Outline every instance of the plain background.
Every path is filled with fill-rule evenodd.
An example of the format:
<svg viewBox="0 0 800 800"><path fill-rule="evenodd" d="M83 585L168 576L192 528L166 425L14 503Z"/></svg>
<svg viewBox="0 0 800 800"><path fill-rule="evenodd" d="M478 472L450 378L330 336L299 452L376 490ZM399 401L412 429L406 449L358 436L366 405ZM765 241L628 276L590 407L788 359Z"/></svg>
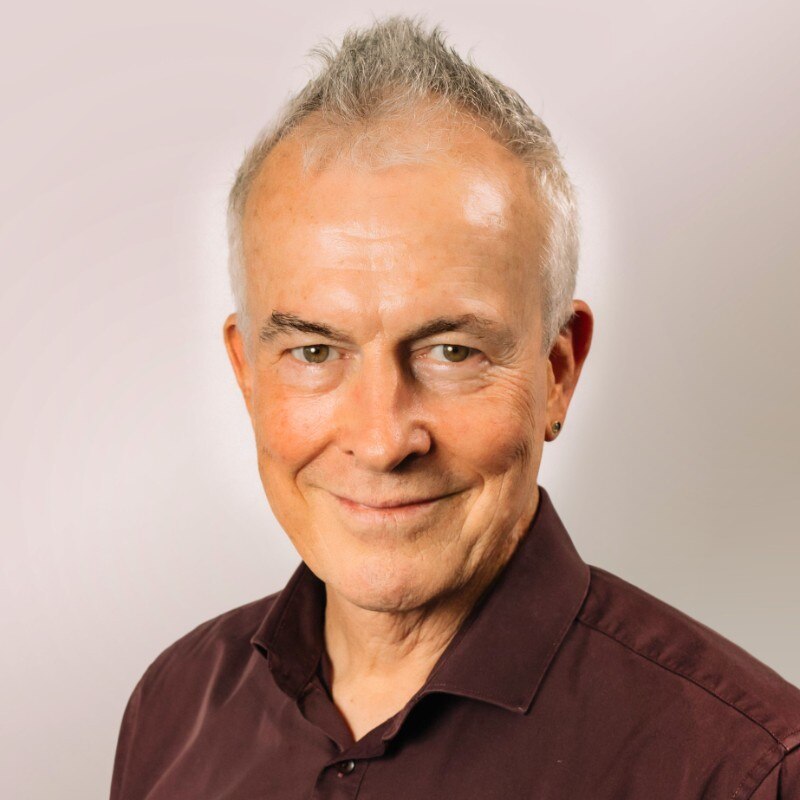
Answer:
<svg viewBox="0 0 800 800"><path fill-rule="evenodd" d="M247 144L310 73L305 53L321 39L370 22L372 13L419 12L445 27L454 46L519 91L552 129L581 197L583 248L578 294L594 308L597 322L594 344L562 435L545 449L541 478L583 557L624 577L720 631L795 683L800 682L798 488L798 333L800 209L798 7L792 2L708 0L527 3L372 3L163 2L19 5L6 17L0 54L2 386L0 416L3 641L0 796L22 800L105 798L122 711L135 682L159 651L203 620L279 589L299 561L262 496L248 418L224 352L220 327L231 306L226 271L224 204L230 181Z"/></svg>

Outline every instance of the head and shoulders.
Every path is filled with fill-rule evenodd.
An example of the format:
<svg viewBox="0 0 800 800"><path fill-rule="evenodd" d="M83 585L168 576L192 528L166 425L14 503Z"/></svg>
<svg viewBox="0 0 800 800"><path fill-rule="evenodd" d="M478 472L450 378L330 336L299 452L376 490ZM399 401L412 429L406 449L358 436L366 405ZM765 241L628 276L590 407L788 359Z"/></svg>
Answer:
<svg viewBox="0 0 800 800"><path fill-rule="evenodd" d="M528 540L538 532L572 545L537 477L545 446L559 435L591 344L594 317L587 303L574 298L579 248L576 196L550 131L515 92L471 65L449 59L439 33L427 34L410 20L395 17L360 37L352 35L248 151L231 192L229 208L230 266L237 311L224 322L224 341L252 423L261 480L271 508L304 562L289 587L201 624L157 657L143 678L155 690L181 679L169 665L187 663L199 686L225 662L229 673L250 671L261 655L252 638L287 612L290 587L317 582L327 647L337 656L341 674L358 674L355 652L376 671L397 652L413 663L415 649L423 655L408 679L409 691L427 672L504 573L536 550ZM788 747L800 741L800 693L749 654L694 619L604 569L587 565L573 552L569 619L557 643L579 628L586 647L604 650L606 659L625 660L631 681L659 672L659 681L716 698L722 719L732 712Z"/></svg>

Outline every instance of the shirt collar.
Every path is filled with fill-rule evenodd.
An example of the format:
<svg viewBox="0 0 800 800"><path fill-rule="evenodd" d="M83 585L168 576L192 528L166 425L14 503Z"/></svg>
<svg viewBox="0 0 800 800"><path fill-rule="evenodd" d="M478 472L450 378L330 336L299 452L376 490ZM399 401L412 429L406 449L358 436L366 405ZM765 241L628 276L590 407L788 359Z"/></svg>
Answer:
<svg viewBox="0 0 800 800"><path fill-rule="evenodd" d="M577 552L546 491L540 485L538 506L532 521L507 565L462 625L413 701L431 692L444 692L488 702L522 714L528 710L548 667L584 601L589 585L589 568ZM315 674L322 653L325 598L324 584L302 562L272 605L250 642L266 657L277 684L288 695L296 700ZM396 733L414 702L410 702L382 738L389 739Z"/></svg>

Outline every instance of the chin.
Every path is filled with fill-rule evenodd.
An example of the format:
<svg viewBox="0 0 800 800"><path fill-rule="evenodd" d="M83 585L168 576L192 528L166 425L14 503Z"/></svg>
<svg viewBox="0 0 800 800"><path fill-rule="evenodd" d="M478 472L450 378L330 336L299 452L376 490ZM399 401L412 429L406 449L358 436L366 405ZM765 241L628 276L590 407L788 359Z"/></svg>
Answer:
<svg viewBox="0 0 800 800"><path fill-rule="evenodd" d="M359 568L347 570L345 574L341 574L333 587L345 599L362 609L380 612L394 612L407 611L422 606L439 593L441 575L429 576L415 564L397 564L395 560L372 558L364 561Z"/></svg>

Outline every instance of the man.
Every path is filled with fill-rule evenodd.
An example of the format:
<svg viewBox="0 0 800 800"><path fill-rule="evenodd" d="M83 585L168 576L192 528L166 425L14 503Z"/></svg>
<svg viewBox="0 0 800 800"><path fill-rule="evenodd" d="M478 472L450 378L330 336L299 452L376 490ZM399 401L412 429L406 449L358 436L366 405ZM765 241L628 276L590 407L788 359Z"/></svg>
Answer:
<svg viewBox="0 0 800 800"><path fill-rule="evenodd" d="M158 656L135 689L123 719L112 786L112 800L323 798L800 798L800 691L727 640L628 583L581 560L537 476L544 445L558 436L590 346L593 316L586 303L573 299L578 248L574 194L548 130L514 92L462 60L433 32L401 17L347 35L341 47L246 156L230 196L231 270L238 311L225 321L224 339L255 433L260 475L271 507L304 561L282 591L205 622Z"/></svg>

